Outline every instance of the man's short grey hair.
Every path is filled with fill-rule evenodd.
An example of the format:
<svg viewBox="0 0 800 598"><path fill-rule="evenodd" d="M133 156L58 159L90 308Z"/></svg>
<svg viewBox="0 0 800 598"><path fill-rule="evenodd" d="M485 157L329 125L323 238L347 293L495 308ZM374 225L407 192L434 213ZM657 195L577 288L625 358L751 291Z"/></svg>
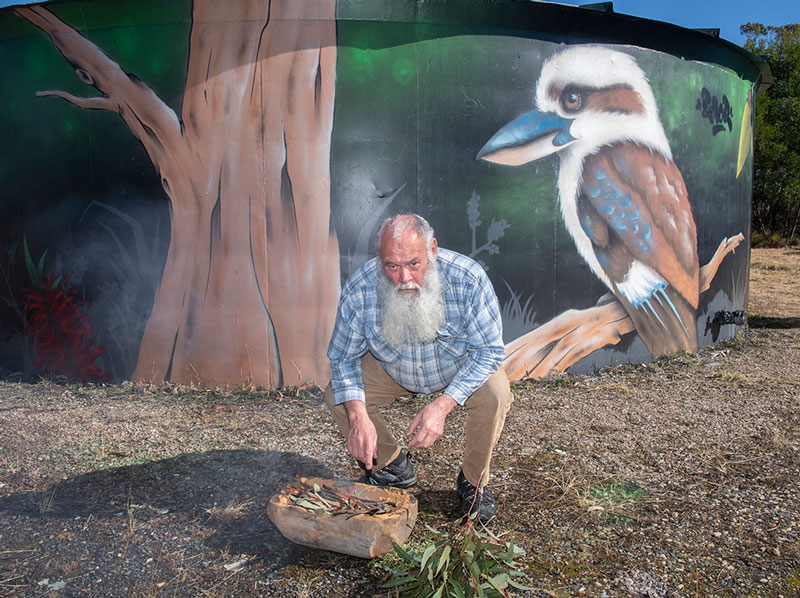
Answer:
<svg viewBox="0 0 800 598"><path fill-rule="evenodd" d="M392 238L397 239L407 232L415 232L425 240L426 246L430 249L434 236L434 231L430 224L423 217L416 214L399 214L388 218L381 224L377 232L377 237L376 248L379 248L382 240L387 231L391 231Z"/></svg>

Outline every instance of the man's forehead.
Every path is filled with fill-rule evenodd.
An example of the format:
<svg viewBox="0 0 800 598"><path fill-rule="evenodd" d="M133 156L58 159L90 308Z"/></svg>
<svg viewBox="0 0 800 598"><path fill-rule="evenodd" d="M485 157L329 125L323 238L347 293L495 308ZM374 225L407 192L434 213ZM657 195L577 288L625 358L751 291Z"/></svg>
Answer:
<svg viewBox="0 0 800 598"><path fill-rule="evenodd" d="M379 251L385 257L391 254L408 253L420 252L427 253L427 245L424 237L415 231L403 231L395 237L390 230L383 237Z"/></svg>

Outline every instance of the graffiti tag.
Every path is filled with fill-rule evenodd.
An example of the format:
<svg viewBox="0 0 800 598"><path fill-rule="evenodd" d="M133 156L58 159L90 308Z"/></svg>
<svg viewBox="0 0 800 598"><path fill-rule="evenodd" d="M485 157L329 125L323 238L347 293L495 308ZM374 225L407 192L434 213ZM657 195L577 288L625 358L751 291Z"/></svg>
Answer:
<svg viewBox="0 0 800 598"><path fill-rule="evenodd" d="M727 123L728 131L732 131L732 122L733 110L726 95L722 94L722 99L720 102L715 94L712 96L708 89L704 87L701 92L701 96L696 100L696 109L701 111L702 118L707 118L712 127L712 134L716 135L725 129Z"/></svg>

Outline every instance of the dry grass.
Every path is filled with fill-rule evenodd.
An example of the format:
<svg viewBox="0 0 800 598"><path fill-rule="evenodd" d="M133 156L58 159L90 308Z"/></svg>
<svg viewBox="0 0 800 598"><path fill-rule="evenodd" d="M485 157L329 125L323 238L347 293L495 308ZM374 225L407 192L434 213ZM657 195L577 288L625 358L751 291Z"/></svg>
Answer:
<svg viewBox="0 0 800 598"><path fill-rule="evenodd" d="M748 311L752 315L766 317L800 317L800 294L796 286L800 278L800 248L766 248L753 250L751 254L749 305Z"/></svg>
<svg viewBox="0 0 800 598"><path fill-rule="evenodd" d="M223 507L215 505L204 510L211 518L224 524L231 524L242 517L246 510L254 504L254 499L249 499L241 501L237 498L233 498Z"/></svg>

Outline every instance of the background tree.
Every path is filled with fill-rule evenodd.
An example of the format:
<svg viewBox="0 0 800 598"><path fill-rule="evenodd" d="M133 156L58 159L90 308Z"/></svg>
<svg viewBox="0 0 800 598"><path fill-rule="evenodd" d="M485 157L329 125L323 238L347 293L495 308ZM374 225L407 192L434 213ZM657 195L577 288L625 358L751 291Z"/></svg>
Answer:
<svg viewBox="0 0 800 598"><path fill-rule="evenodd" d="M748 22L740 28L746 39L745 48L756 54L763 55L769 62L774 78L772 86L758 96L756 103L754 154L753 208L753 231L768 236L777 235L785 239L797 236L800 231L800 24L791 24L777 27Z"/></svg>

